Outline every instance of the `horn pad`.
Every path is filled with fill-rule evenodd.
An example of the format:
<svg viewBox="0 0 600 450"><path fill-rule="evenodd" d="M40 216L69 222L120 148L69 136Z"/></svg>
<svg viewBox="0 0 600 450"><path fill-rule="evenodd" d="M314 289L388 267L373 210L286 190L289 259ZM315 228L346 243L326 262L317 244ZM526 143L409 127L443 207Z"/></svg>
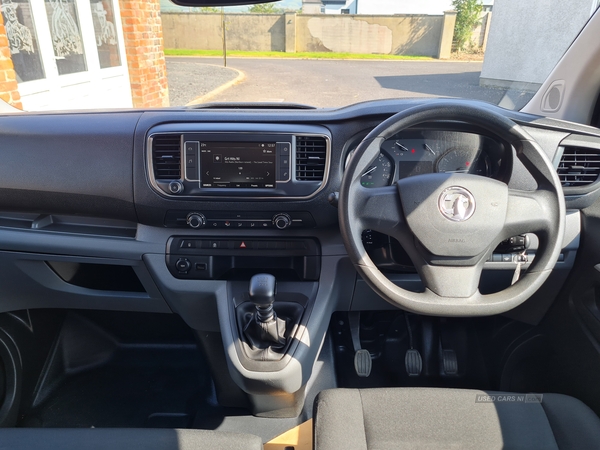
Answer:
<svg viewBox="0 0 600 450"><path fill-rule="evenodd" d="M508 202L508 186L499 181L475 175L463 174L451 174L439 173L401 179L397 184L405 217L410 230L425 248L433 255L453 257L473 257L485 251L501 232L505 221Z"/></svg>

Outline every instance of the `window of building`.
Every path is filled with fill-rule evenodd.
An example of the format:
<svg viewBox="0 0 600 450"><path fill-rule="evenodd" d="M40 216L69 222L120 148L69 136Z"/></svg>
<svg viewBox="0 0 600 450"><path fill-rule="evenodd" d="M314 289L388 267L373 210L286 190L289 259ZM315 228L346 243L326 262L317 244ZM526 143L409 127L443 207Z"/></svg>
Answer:
<svg viewBox="0 0 600 450"><path fill-rule="evenodd" d="M0 7L7 35L11 55L18 82L23 82L41 79L45 78L36 31L34 24L30 1L28 0L4 0Z"/></svg>

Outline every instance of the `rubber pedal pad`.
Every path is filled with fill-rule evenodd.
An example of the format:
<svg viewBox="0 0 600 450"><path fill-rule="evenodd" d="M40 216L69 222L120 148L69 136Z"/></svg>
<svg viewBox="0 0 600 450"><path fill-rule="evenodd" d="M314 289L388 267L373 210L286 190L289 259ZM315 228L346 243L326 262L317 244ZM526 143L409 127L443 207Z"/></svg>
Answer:
<svg viewBox="0 0 600 450"><path fill-rule="evenodd" d="M368 350L364 349L359 349L361 350L356 351L354 359L354 366L356 373L359 377L367 377L370 375L372 368L372 359L370 354Z"/></svg>
<svg viewBox="0 0 600 450"><path fill-rule="evenodd" d="M455 351L451 349L446 349L442 351L442 366L443 372L447 375L456 375L458 372L458 365L457 356Z"/></svg>
<svg viewBox="0 0 600 450"><path fill-rule="evenodd" d="M405 360L405 366L408 376L413 377L420 376L422 371L423 363L422 358L419 351L415 349L410 349L406 351Z"/></svg>

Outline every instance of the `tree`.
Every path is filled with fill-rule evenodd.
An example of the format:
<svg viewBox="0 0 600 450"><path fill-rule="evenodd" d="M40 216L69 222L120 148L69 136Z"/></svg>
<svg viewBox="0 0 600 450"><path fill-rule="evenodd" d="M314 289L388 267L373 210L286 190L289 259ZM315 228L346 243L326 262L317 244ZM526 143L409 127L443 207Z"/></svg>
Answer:
<svg viewBox="0 0 600 450"><path fill-rule="evenodd" d="M264 3L262 4L256 4L250 7L248 11L251 13L270 13L274 14L281 13L281 9L276 7L273 3Z"/></svg>
<svg viewBox="0 0 600 450"><path fill-rule="evenodd" d="M220 8L214 7L196 7L198 8L194 8L195 12L206 13L218 13L221 11Z"/></svg>
<svg viewBox="0 0 600 450"><path fill-rule="evenodd" d="M481 15L483 7L481 0L453 0L452 4L457 13L454 34L453 43L456 50L462 50L470 40L473 30L481 21Z"/></svg>

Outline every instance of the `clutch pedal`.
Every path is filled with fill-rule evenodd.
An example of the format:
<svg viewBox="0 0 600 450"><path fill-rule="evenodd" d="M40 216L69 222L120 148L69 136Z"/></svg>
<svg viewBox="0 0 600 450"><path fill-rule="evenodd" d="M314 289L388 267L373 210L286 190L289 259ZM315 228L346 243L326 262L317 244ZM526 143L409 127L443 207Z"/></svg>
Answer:
<svg viewBox="0 0 600 450"><path fill-rule="evenodd" d="M370 354L368 350L364 349L360 349L355 353L354 362L354 366L357 376L362 377L367 377L370 375L372 368L372 359Z"/></svg>
<svg viewBox="0 0 600 450"><path fill-rule="evenodd" d="M415 377L420 376L423 366L423 361L420 352L414 348L413 337L409 319L407 314L405 313L405 318L409 343L409 348L405 355L405 368L407 373L409 377Z"/></svg>
<svg viewBox="0 0 600 450"><path fill-rule="evenodd" d="M360 312L349 312L348 314L350 330L355 351L354 362L354 367L358 377L367 377L370 375L372 368L372 359L369 351L365 349L361 349L360 338Z"/></svg>

